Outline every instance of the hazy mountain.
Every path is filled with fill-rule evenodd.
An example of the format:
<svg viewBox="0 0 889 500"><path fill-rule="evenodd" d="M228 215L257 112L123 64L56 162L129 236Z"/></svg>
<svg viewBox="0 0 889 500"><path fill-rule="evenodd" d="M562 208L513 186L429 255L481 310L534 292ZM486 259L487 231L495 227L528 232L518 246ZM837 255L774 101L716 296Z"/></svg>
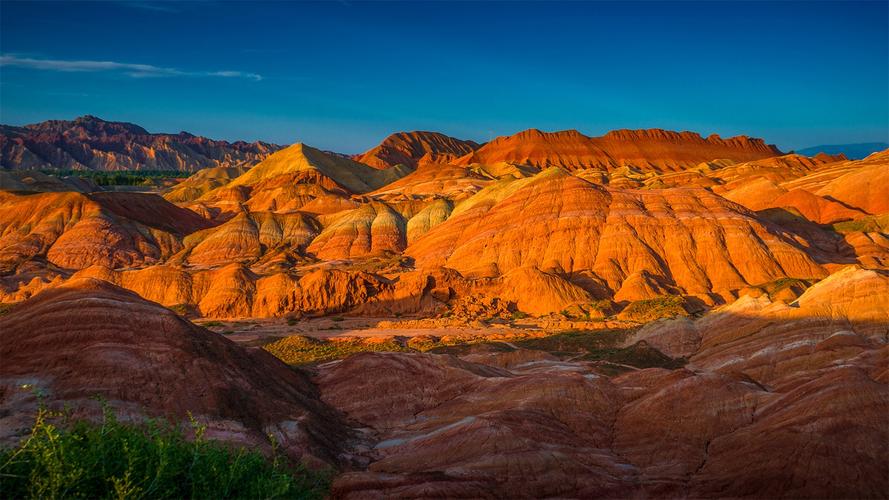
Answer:
<svg viewBox="0 0 889 500"><path fill-rule="evenodd" d="M869 143L841 144L833 145L820 145L802 149L795 151L799 154L807 156L813 156L821 152L829 154L843 154L850 160L862 159L875 152L889 149L889 143L883 142L871 142Z"/></svg>

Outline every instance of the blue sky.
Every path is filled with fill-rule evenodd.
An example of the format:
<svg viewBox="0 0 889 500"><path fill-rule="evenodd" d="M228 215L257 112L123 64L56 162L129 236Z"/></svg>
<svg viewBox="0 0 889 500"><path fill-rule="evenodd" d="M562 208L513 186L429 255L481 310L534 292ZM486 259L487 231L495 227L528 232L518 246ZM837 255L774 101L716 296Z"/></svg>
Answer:
<svg viewBox="0 0 889 500"><path fill-rule="evenodd" d="M68 119L84 114L137 123L154 132L188 132L223 139L265 140L284 144L301 141L318 147L351 153L369 149L392 131L433 130L480 141L534 127L546 130L577 129L594 136L615 128L659 128L762 137L786 150L814 145L889 140L889 2L685 2L373 3L353 1L305 3L169 2L1 2L0 9L0 123L19 125L54 118Z"/></svg>

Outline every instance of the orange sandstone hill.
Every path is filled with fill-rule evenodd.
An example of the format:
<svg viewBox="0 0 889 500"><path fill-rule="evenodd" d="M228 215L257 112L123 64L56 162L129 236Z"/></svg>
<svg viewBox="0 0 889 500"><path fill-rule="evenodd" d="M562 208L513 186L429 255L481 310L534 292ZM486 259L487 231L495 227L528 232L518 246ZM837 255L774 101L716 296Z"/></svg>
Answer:
<svg viewBox="0 0 889 500"><path fill-rule="evenodd" d="M601 279L616 298L626 300L647 298L648 293L635 288L635 276L645 272L661 284L677 287L687 294L727 293L750 284L762 283L788 276L801 278L825 276L825 271L785 235L746 210L703 189L676 189L661 191L609 191L553 167L531 178L491 185L456 207L449 218L412 243L404 252L414 258L418 267L449 267L466 274L496 276L520 267L530 266L572 275L583 274Z"/></svg>
<svg viewBox="0 0 889 500"><path fill-rule="evenodd" d="M356 314L394 313L431 314L463 308L475 295L503 301L504 307L543 316L602 300L624 304L678 293L708 306L735 299L743 290L790 278L812 281L849 263L882 269L889 264L889 244L884 223L887 157L881 152L859 162L823 155L811 158L791 154L743 161L715 157L676 172L629 164L611 170L551 168L505 162L489 164L423 163L376 168L299 143L277 152L251 169L222 167L200 171L165 193L168 202L154 195L118 193L3 194L0 210L0 299L15 302L66 280L76 271L91 268L88 275L113 281L169 306L181 305L200 315L218 317L263 316L355 310ZM604 137L636 144L633 150L654 154L651 144L689 141L726 149L757 141L704 139L691 133L615 132ZM313 289L334 300L329 304L308 304L302 281L320 268L342 271L313 277ZM539 137L584 138L576 132L554 134L531 133L527 147L535 149ZM570 147L546 140L556 157L566 158Z"/></svg>
<svg viewBox="0 0 889 500"><path fill-rule="evenodd" d="M394 181L411 172L408 166L400 165L384 169L378 169L298 143L278 151L252 168L233 178L232 174L237 172L218 171L206 176L200 173L185 181L186 187L181 191L175 188L165 195L172 201L180 200L190 201L199 195L196 200L207 213L213 212L210 208L230 213L237 213L242 206L252 211L272 211L285 212L299 210L317 214L335 212L358 206L350 200L352 195L370 192ZM208 185L207 181L211 176L216 179Z"/></svg>
<svg viewBox="0 0 889 500"><path fill-rule="evenodd" d="M414 132L401 132L388 136L382 143L370 150L353 158L358 161L377 168L386 168L400 164L413 167L423 164L434 163L448 163L477 149L480 145L472 141L456 139L437 132L416 131Z"/></svg>
<svg viewBox="0 0 889 500"><path fill-rule="evenodd" d="M493 164L506 162L543 168L555 166L572 171L588 168L606 170L629 166L660 171L673 171L694 166L705 161L719 159L746 161L774 156L782 154L775 146L766 144L763 140L741 136L723 139L715 134L705 138L694 132L675 132L658 129L612 131L601 137L588 137L575 130L548 133L535 129L530 129L511 136L497 138L457 161L465 165L474 163Z"/></svg>
<svg viewBox="0 0 889 500"><path fill-rule="evenodd" d="M178 207L153 194L129 193L95 193L87 195L70 192L27 194L0 193L0 275L14 272L16 268L34 258L46 261L61 268L78 269L97 264L113 267L142 265L157 262L172 255L182 248L181 238L190 233L214 225L190 210Z"/></svg>
<svg viewBox="0 0 889 500"><path fill-rule="evenodd" d="M249 168L221 166L199 172L160 195L94 191L43 175L3 176L0 212L0 441L24 435L37 404L86 406L81 412L97 416L96 394L130 415L196 416L216 439L267 449L270 434L292 458L336 468L332 498L430 497L445 498L884 498L889 490L889 205L889 151L852 162L841 157L785 155L758 140L656 131L617 131L600 138L529 131L456 155L462 146L445 138L397 136L361 162L296 143ZM202 328L179 316L218 319Z"/></svg>

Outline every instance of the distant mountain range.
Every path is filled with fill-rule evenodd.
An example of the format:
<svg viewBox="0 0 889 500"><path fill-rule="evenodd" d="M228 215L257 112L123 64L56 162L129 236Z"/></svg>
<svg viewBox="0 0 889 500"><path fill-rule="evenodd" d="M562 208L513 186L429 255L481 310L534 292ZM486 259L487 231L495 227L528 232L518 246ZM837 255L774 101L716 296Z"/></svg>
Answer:
<svg viewBox="0 0 889 500"><path fill-rule="evenodd" d="M616 130L599 137L591 137L574 130L550 132L530 129L483 144L454 138L437 132L418 131L394 133L370 150L350 158L379 170L402 164L412 169L425 165L522 165L536 168L559 167L569 171L589 169L610 171L626 167L662 172L683 170L714 159L742 162L782 155L780 150L761 139L744 136L722 138L715 134L705 137L693 132L677 132L659 129L633 130ZM107 171L130 170L159 170L193 172L207 168L251 167L283 147L265 142L230 142L210 139L183 132L176 134L150 133L138 125L122 122L112 122L88 115L70 121L54 120L19 127L0 125L0 167L7 170L35 170L50 169ZM330 153L342 159L350 156Z"/></svg>
<svg viewBox="0 0 889 500"><path fill-rule="evenodd" d="M112 171L117 170L165 170L191 172L211 167L223 167L252 166L282 147L264 142L232 142L214 140L182 132L176 134L150 133L140 126L123 122L110 122L94 116L86 115L70 121L52 120L20 127L0 124L0 168L16 170L34 170L47 169Z"/></svg>
<svg viewBox="0 0 889 500"><path fill-rule="evenodd" d="M889 143L883 142L872 142L868 143L845 144L831 145L821 145L797 150L796 153L806 156L813 156L821 152L833 155L842 154L852 160L862 159L875 152L881 151L889 149Z"/></svg>

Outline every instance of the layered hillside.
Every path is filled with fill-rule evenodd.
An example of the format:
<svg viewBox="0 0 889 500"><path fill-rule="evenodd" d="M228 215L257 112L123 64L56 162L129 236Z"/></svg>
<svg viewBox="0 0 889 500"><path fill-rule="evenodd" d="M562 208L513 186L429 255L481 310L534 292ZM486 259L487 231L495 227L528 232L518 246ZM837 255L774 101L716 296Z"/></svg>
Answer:
<svg viewBox="0 0 889 500"><path fill-rule="evenodd" d="M193 172L204 168L250 166L262 160L281 147L260 141L252 143L219 141L182 132L178 134L153 134L136 125L122 122L111 122L87 115L70 121L54 120L19 127L0 125L0 168L11 170L36 170L40 169L113 171L118 170L164 170Z"/></svg>
<svg viewBox="0 0 889 500"><path fill-rule="evenodd" d="M530 129L514 135L497 138L458 160L458 164L467 165L477 163L489 165L503 163L526 165L542 168L558 167L571 171L586 169L596 169L609 171L623 167L632 167L657 171L674 171L692 167L702 162L718 159L746 161L776 156L782 154L775 146L766 144L762 139L741 136L724 139L715 134L705 138L693 132L675 132L658 129L640 130L617 130L600 137L589 137L575 130L548 133L535 129Z"/></svg>
<svg viewBox="0 0 889 500"><path fill-rule="evenodd" d="M96 394L127 415L198 419L215 439L271 451L270 438L293 459L334 469L331 498L881 498L889 488L889 205L889 151L854 161L838 156L783 155L759 141L651 131L620 131L598 138L531 131L475 148L428 135L392 139L362 163L301 144L278 151L251 168L222 166L201 170L164 193L74 192L70 182L25 171L0 177L0 197L0 443L24 435L36 406L73 407L90 418L100 418Z"/></svg>
<svg viewBox="0 0 889 500"><path fill-rule="evenodd" d="M221 167L202 170L165 192L163 196L116 193L5 194L0 200L0 256L3 262L0 301L15 302L63 282L75 272L112 281L168 306L181 306L197 315L211 317L271 317L302 313L409 314L416 315L518 313L544 316L570 310L589 317L613 315L635 302L675 294L699 308L732 301L744 290L788 279L813 281L852 262L878 270L889 266L889 239L886 232L887 157L881 152L859 162L823 155L810 158L793 154L743 161L714 157L679 171L657 169L729 149L756 150L761 142L651 131L606 134L606 139L635 145L612 151L621 162L635 162L642 155L662 155L645 166L623 166L609 170L569 160L567 169L506 162L459 164L423 163L377 168L298 143L275 153L254 167ZM576 132L553 134L529 133L518 145L535 151L542 136L553 158L580 158L573 147L587 140ZM302 286L309 275L315 291L331 303L310 303ZM29 182L59 188L62 181L33 177ZM696 151L681 142L705 144ZM319 270L343 272L314 275Z"/></svg>
<svg viewBox="0 0 889 500"><path fill-rule="evenodd" d="M298 143L279 151L240 175L232 177L237 172L225 171L200 172L187 179L179 186L164 194L171 201L191 202L188 206L212 218L221 213L234 215L242 209L285 213L298 210L315 215L330 214L359 207L358 203L351 198L356 195L369 192L391 183L408 174L411 169L403 165L382 169L378 169Z"/></svg>
<svg viewBox="0 0 889 500"><path fill-rule="evenodd" d="M340 189L350 193L364 193L381 187L398 179L411 170L405 167L375 169L351 160L326 153L301 143L297 143L278 152L229 183L226 187L250 186L277 181L283 176L291 176L296 184L303 178L310 179L328 189Z"/></svg>
<svg viewBox="0 0 889 500"><path fill-rule="evenodd" d="M245 173L250 168L245 166L239 166L237 167L216 167L204 169L197 172L178 184L166 191L163 195L167 200L176 203L182 203L196 200L209 192L230 182L237 177Z"/></svg>
<svg viewBox="0 0 889 500"><path fill-rule="evenodd" d="M810 221L825 224L841 221L859 219L869 215L877 215L889 212L889 203L885 191L889 178L889 152L878 152L863 160L848 160L844 157L833 157L822 155L813 158L791 155L733 165L711 173L710 177L721 183L712 190L755 211L770 208L793 208Z"/></svg>
<svg viewBox="0 0 889 500"><path fill-rule="evenodd" d="M0 383L6 396L0 402L0 440L25 435L37 405L74 408L88 418L102 418L97 396L132 417L161 416L183 421L190 417L207 426L206 437L270 451L270 438L291 458L309 465L331 467L335 475L331 495L336 498L421 497L508 498L530 497L683 498L880 498L889 487L889 374L885 327L889 320L889 275L852 265L812 285L790 305L767 294L750 295L698 319L678 318L649 324L644 330L572 332L523 339L497 340L418 353L409 343L398 352L361 353L306 369L287 366L263 350L246 348L116 286L94 279L77 279L17 305L0 318ZM324 300L306 279L304 301ZM547 277L522 274L515 281L545 281Z"/></svg>
<svg viewBox="0 0 889 500"><path fill-rule="evenodd" d="M782 277L822 277L825 271L785 236L747 211L703 189L676 189L660 191L609 191L554 167L530 178L492 185L456 207L449 218L412 243L404 252L414 258L418 267L450 267L465 274L496 276L520 267L535 267L569 274L589 273L604 281L615 296L625 300L646 298L623 288L642 273L665 286L677 287L687 294L727 293L751 284L767 282Z"/></svg>
<svg viewBox="0 0 889 500"><path fill-rule="evenodd" d="M21 265L33 260L44 262L63 268L76 269L98 264L110 267L135 266L156 263L178 252L182 247L181 239L189 233L209 227L213 224L190 210L178 207L155 195L132 193L95 193L88 195L72 192L21 194L0 192L0 275L12 274Z"/></svg>
<svg viewBox="0 0 889 500"><path fill-rule="evenodd" d="M600 360L603 350L582 346L604 341L615 332L577 332L529 341L491 342L473 349L453 350L456 356L412 353L367 353L319 366L318 380L323 400L342 410L358 425L373 429L375 458L366 470L344 473L334 483L335 497L433 497L693 498L880 498L889 485L889 421L889 385L885 328L889 320L889 278L883 273L850 267L810 287L793 307L764 296L746 299L695 321L683 318L654 324L644 333L631 334L609 351L622 353L620 373L610 372ZM654 345L675 357L689 356L688 367L650 366ZM681 354L671 352L678 344L687 346Z"/></svg>
<svg viewBox="0 0 889 500"><path fill-rule="evenodd" d="M477 149L480 145L472 141L456 139L437 132L416 131L414 132L401 132L391 135L382 141L379 145L364 153L354 157L355 160L377 168L386 168L401 164L415 168L420 165L437 163L442 164L449 163Z"/></svg>
<svg viewBox="0 0 889 500"><path fill-rule="evenodd" d="M336 463L347 435L335 412L319 400L316 389L303 372L291 369L264 351L247 349L187 321L159 305L106 282L93 279L76 279L16 306L14 310L0 318L0 378L4 394L17 396L3 398L1 419L4 439L17 430L38 404L44 405L94 408L97 418L102 416L95 397L103 397L111 406L148 417L163 416L184 420L190 416L208 425L208 436L268 451L270 434L292 459ZM21 387L33 387L33 392L22 392ZM35 394L47 395L39 401Z"/></svg>

